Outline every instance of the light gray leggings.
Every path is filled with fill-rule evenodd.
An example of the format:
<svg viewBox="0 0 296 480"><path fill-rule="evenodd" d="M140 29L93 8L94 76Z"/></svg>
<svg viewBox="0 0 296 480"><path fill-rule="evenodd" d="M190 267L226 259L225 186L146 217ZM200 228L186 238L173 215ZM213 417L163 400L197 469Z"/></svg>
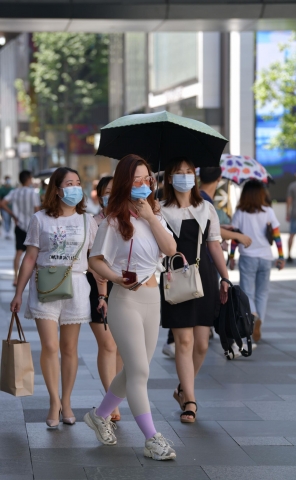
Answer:
<svg viewBox="0 0 296 480"><path fill-rule="evenodd" d="M110 386L110 391L116 396L122 398L127 397L130 408L134 417L150 412L150 408L147 390L147 385L149 374L149 365L155 350L159 333L160 315L160 293L158 287L141 287L138 291L134 292L114 284L111 292L108 304L108 325L116 343L124 364L123 370L115 377Z"/></svg>

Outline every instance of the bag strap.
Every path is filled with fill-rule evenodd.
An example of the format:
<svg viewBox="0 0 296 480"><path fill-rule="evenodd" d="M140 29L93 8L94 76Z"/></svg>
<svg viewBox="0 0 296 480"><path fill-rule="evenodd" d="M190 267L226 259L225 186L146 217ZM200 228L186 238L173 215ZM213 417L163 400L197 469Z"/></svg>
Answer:
<svg viewBox="0 0 296 480"><path fill-rule="evenodd" d="M69 275L74 263L74 261L78 259L78 257L84 246L86 238L86 216L84 212L83 216L84 224L84 239L82 244L76 253L70 265L65 272L64 276L60 282L54 287L50 290L46 291L42 291L38 289L38 267L36 263L35 270L36 268L35 278L36 286L38 293L43 294L47 294L51 293L59 288L68 276Z"/></svg>
<svg viewBox="0 0 296 480"><path fill-rule="evenodd" d="M184 266L186 262L187 263L188 263L185 257L181 252L177 252L176 254L170 257L166 257L165 260L165 270L168 271L168 269L171 269L173 259L177 256L183 257L182 258ZM197 249L196 264L199 268L200 259L200 255L202 240L202 233L200 225L199 226L198 238L197 243Z"/></svg>
<svg viewBox="0 0 296 480"><path fill-rule="evenodd" d="M23 329L17 313L15 312L13 312L11 318L8 334L7 338L7 342L10 343L13 327L14 321L15 319L19 336L19 340L26 343L26 341Z"/></svg>
<svg viewBox="0 0 296 480"><path fill-rule="evenodd" d="M200 255L202 240L202 232L200 224L199 226L198 238L197 243L197 255L196 260L197 266L199 266L200 260Z"/></svg>
<svg viewBox="0 0 296 480"><path fill-rule="evenodd" d="M82 244L75 255L72 261L71 268L73 265L75 260L77 260L84 246L86 239L86 215L87 214L83 213L84 227L84 239Z"/></svg>
<svg viewBox="0 0 296 480"><path fill-rule="evenodd" d="M226 334L226 314L228 313L228 309L229 305L227 304L221 304L220 308L219 323L219 330L220 342L224 351L224 354L228 360L230 360L234 359L234 353L232 347L229 342L229 340Z"/></svg>
<svg viewBox="0 0 296 480"><path fill-rule="evenodd" d="M68 270L70 271L73 266L75 260L77 260L79 255L83 248L86 240L86 215L87 214L83 213L84 227L84 239L82 245L81 245L73 258L71 265L70 265ZM36 272L38 272L38 269L37 262L35 266Z"/></svg>

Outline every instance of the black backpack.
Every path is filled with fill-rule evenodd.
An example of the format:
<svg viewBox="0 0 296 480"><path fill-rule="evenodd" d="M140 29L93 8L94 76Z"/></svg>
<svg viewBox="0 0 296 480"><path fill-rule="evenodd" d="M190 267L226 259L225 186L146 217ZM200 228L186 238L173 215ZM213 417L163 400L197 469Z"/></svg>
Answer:
<svg viewBox="0 0 296 480"><path fill-rule="evenodd" d="M224 355L231 361L234 357L234 353L231 344L234 340L238 346L242 356L247 357L252 354L252 345L251 336L253 332L254 322L254 317L251 312L249 300L247 296L238 285L234 285L227 279L223 278L222 280L228 283L230 286L228 290L228 301L220 306L220 312L214 323L214 327L216 332L220 337L221 344L224 350ZM243 343L242 338L246 338L247 342L248 350L243 349Z"/></svg>

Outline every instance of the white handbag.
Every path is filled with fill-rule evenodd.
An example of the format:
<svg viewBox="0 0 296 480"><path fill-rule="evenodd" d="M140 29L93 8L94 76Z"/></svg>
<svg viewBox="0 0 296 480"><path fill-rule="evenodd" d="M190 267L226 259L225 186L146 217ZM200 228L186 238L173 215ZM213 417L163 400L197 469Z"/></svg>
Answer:
<svg viewBox="0 0 296 480"><path fill-rule="evenodd" d="M199 272L200 252L202 240L202 234L200 226L197 245L197 255L195 264L189 265L184 255L180 252L178 252L173 256L168 258L168 271L163 274L163 281L164 297L167 302L173 305L204 296L203 288ZM173 264L176 257L181 257L183 261L183 268L175 270Z"/></svg>

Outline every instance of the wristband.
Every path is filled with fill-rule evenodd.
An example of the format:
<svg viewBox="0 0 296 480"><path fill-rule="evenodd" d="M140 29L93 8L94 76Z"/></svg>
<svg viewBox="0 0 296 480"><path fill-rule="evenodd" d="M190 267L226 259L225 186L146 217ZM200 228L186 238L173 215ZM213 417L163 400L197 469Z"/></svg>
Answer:
<svg viewBox="0 0 296 480"><path fill-rule="evenodd" d="M99 295L98 300L102 300L106 301L106 300L108 297L108 295Z"/></svg>

